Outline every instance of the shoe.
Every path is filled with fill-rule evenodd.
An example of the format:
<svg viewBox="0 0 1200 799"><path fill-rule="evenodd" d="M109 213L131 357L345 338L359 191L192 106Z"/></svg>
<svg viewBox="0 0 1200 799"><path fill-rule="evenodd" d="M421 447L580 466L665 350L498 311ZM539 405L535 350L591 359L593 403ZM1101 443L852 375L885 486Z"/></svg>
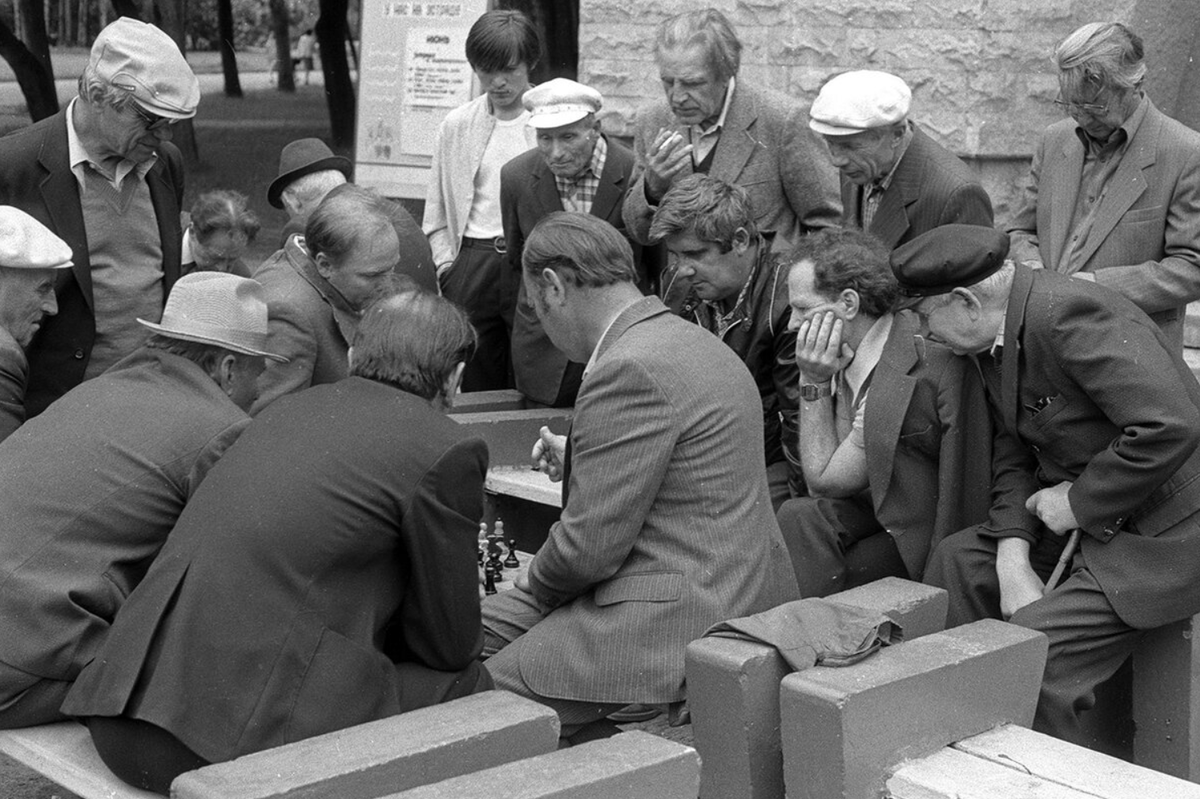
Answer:
<svg viewBox="0 0 1200 799"><path fill-rule="evenodd" d="M607 719L616 724L635 723L648 721L663 713L660 707L634 703L627 706L609 715Z"/></svg>

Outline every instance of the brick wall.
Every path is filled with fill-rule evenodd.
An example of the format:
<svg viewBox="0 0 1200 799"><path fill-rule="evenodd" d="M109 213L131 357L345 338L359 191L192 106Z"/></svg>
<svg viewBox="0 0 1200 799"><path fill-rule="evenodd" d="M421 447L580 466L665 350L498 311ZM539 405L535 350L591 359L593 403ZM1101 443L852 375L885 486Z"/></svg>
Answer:
<svg viewBox="0 0 1200 799"><path fill-rule="evenodd" d="M1052 105L1058 86L1049 58L1055 44L1082 23L1100 20L1122 21L1144 37L1150 69L1147 90L1162 110L1200 129L1200 14L1194 0L835 0L711 0L734 22L744 46L741 77L781 89L810 103L825 77L854 68L884 69L902 76L914 90L911 118L978 171L995 204L998 222L1006 221L1017 200L1039 132L1062 115ZM619 136L631 135L632 112L640 103L661 93L651 52L655 26L664 18L701 4L676 0L636 3L625 0L581 0L579 79L601 91L605 98L605 129Z"/></svg>

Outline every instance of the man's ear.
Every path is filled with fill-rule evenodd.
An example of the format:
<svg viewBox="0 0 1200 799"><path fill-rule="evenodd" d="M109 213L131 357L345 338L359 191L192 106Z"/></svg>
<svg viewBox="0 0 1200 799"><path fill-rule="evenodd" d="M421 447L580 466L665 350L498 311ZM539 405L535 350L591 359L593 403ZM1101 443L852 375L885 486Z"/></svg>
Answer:
<svg viewBox="0 0 1200 799"><path fill-rule="evenodd" d="M454 399L457 394L460 387L466 364L465 362L459 362L447 375L443 384L441 393L444 405L447 409L454 406Z"/></svg>
<svg viewBox="0 0 1200 799"><path fill-rule="evenodd" d="M220 356L209 375L222 391L228 395L232 395L235 365L237 361L237 356L228 352Z"/></svg>
<svg viewBox="0 0 1200 799"><path fill-rule="evenodd" d="M848 320L855 318L861 312L861 299L856 290L848 288L842 290L838 297L838 302L842 305L845 310L845 319Z"/></svg>
<svg viewBox="0 0 1200 799"><path fill-rule="evenodd" d="M983 308L982 303L975 293L968 288L964 287L957 287L952 290L951 294L955 301L960 301L966 306L968 317L973 321L977 320L982 314Z"/></svg>
<svg viewBox="0 0 1200 799"><path fill-rule="evenodd" d="M313 259L319 274L325 279L329 280L335 270L331 261L325 253L318 253Z"/></svg>
<svg viewBox="0 0 1200 799"><path fill-rule="evenodd" d="M739 255L744 254L748 249L751 242L749 232L743 227L739 227L733 234L731 242L732 250Z"/></svg>
<svg viewBox="0 0 1200 799"><path fill-rule="evenodd" d="M543 296L548 304L560 304L565 301L566 293L566 287L565 282L559 274L554 270L550 268L544 268L541 275L542 281Z"/></svg>

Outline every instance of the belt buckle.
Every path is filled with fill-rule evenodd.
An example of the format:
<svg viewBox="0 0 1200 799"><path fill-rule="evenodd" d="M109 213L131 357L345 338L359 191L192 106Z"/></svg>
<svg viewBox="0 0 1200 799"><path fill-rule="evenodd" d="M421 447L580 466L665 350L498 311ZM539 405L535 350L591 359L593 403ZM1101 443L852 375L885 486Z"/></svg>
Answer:
<svg viewBox="0 0 1200 799"><path fill-rule="evenodd" d="M506 254L507 250L505 238L502 236L496 236L492 243L495 252L499 254Z"/></svg>

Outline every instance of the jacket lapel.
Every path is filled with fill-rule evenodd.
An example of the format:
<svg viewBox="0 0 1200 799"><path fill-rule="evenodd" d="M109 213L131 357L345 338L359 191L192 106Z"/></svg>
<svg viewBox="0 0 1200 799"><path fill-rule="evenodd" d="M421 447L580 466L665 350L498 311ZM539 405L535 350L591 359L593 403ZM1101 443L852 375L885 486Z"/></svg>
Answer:
<svg viewBox="0 0 1200 799"><path fill-rule="evenodd" d="M591 215L601 219L608 220L624 196L626 175L619 162L619 155L609 141L605 164L591 209Z"/></svg>
<svg viewBox="0 0 1200 799"><path fill-rule="evenodd" d="M1067 127L1056 156L1051 152L1046 155L1054 158L1043 160L1042 167L1046 174L1044 178L1049 189L1049 201L1062 212L1051 214L1050 245L1051 261L1046 261L1046 266L1061 271L1066 271L1066 264L1062 262L1078 193L1084 157L1083 147L1072 127Z"/></svg>
<svg viewBox="0 0 1200 799"><path fill-rule="evenodd" d="M719 138L710 174L728 182L736 182L746 164L757 147L762 146L754 134L757 117L757 109L751 100L735 86L733 97L727 114L724 128Z"/></svg>
<svg viewBox="0 0 1200 799"><path fill-rule="evenodd" d="M886 384L895 390L866 403L864 430L872 456L868 459L868 478L875 507L879 508L882 504L891 481L896 449L917 379L911 374L919 363L918 344L914 337L918 329L910 312L900 312L895 317L893 327L883 350L877 369L886 369L896 373ZM874 386L880 386L880 381L873 381Z"/></svg>
<svg viewBox="0 0 1200 799"><path fill-rule="evenodd" d="M1021 356L1020 345L1027 303L1031 292L1033 280L1033 271L1021 265L1017 264L1005 319L1004 348L1002 354L1001 379L1002 408L1004 424L1013 435L1017 436L1018 400L1019 396L1018 375L1018 367Z"/></svg>
<svg viewBox="0 0 1200 799"><path fill-rule="evenodd" d="M538 212L539 217L557 211L564 211L553 174L540 157L530 175L531 194L539 207Z"/></svg>
<svg viewBox="0 0 1200 799"><path fill-rule="evenodd" d="M43 202L52 223L52 227L63 240L83 242L83 246L72 254L72 272L89 308L93 309L93 301L89 251L80 201L77 179L69 167L70 161L66 129L68 108L60 112L60 122L48 130L43 140L38 159L44 173L40 186Z"/></svg>

